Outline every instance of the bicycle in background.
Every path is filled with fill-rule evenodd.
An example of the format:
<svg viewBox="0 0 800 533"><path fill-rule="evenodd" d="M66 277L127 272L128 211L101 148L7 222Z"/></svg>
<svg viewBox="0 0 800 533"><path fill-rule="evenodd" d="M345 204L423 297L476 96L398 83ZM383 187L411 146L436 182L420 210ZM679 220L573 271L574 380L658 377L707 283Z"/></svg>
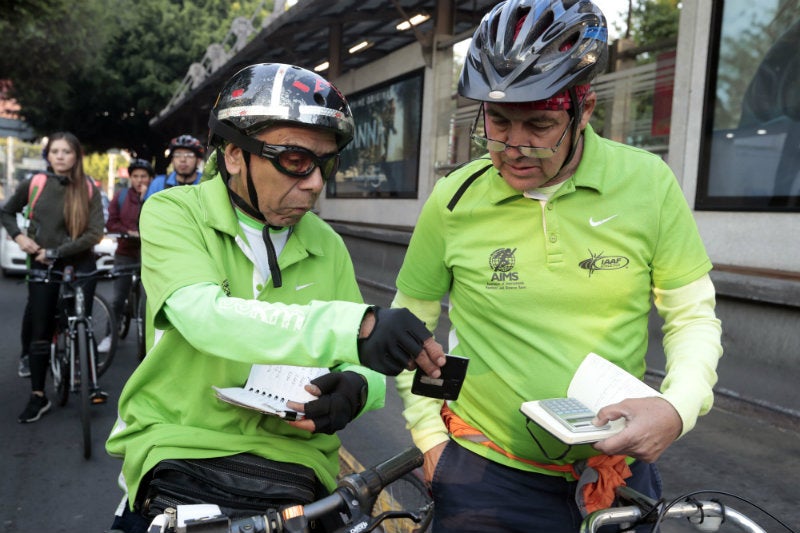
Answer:
<svg viewBox="0 0 800 533"><path fill-rule="evenodd" d="M277 509L270 509L262 515L233 519L220 513L217 506L193 505L170 508L154 519L148 531L158 533L193 532L216 533L308 533L310 522L328 516L340 516L346 523L334 533L377 531L379 527L396 520L409 519L418 524L430 519L432 511L432 502L418 509L396 510L383 512L376 516L370 516L369 512L376 497L384 490L423 464L423 454L416 448L410 448L377 465L357 473L351 473L340 478L338 486L331 495L306 505L292 505Z"/></svg>
<svg viewBox="0 0 800 533"><path fill-rule="evenodd" d="M146 353L145 344L145 309L146 301L144 291L141 282L140 263L113 268L114 276L131 276L131 285L127 295L121 316L117 317L118 329L118 336L120 340L125 339L129 332L132 323L136 334L136 351L138 360L142 361Z"/></svg>
<svg viewBox="0 0 800 533"><path fill-rule="evenodd" d="M90 459L92 451L90 406L95 403L106 403L98 386L98 377L107 370L113 357L113 350L101 355L97 350L94 333L95 316L101 316L100 322L116 331L116 323L108 305L100 295L95 292L92 314L88 313L83 285L86 281L109 276L104 270L98 270L88 273L78 273L70 265L61 272L51 268L44 270L33 269L29 271L30 279L39 282L59 282L60 286L56 328L51 345L50 369L52 374L56 402L61 406L67 405L70 392L79 394L79 404L83 443L83 456Z"/></svg>

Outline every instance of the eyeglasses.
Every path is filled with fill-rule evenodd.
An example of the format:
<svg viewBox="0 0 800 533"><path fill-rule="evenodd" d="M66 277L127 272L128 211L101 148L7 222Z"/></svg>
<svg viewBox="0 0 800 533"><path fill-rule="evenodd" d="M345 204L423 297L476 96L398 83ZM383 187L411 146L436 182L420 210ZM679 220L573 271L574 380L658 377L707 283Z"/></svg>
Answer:
<svg viewBox="0 0 800 533"><path fill-rule="evenodd" d="M196 154L192 153L182 153L180 154L174 154L172 157L173 160L188 160L197 158Z"/></svg>
<svg viewBox="0 0 800 533"><path fill-rule="evenodd" d="M519 146L510 145L500 141L481 136L476 133L480 117L484 115L484 107L482 103L470 130L470 138L479 146L489 151L496 152L503 152L510 148L516 149L524 156L530 158L546 159L552 157L556 154L566 137L566 135L575 117L571 117L559 139L555 146L551 147Z"/></svg>
<svg viewBox="0 0 800 533"><path fill-rule="evenodd" d="M277 170L292 177L302 179L308 177L318 167L321 172L322 178L325 182L337 172L339 164L339 152L322 156L318 156L306 148L295 146L276 145L262 144L260 156L269 159Z"/></svg>

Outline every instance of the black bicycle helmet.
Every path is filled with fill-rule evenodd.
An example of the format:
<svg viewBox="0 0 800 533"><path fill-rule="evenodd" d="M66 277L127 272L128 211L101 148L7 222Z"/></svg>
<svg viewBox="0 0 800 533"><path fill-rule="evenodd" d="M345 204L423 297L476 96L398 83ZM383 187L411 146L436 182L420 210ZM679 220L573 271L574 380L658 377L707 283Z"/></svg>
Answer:
<svg viewBox="0 0 800 533"><path fill-rule="evenodd" d="M484 16L473 36L460 77L458 91L460 95L479 101L512 102L529 102L543 100L572 87L588 83L605 69L608 57L607 30L606 20L600 9L589 0L509 0L498 4Z"/></svg>
<svg viewBox="0 0 800 533"><path fill-rule="evenodd" d="M191 135L185 134L172 139L169 144L169 156L171 157L175 149L181 148L191 150L198 158L202 158L204 153L204 148L201 142L196 138Z"/></svg>
<svg viewBox="0 0 800 533"><path fill-rule="evenodd" d="M276 63L265 63L248 66L239 71L225 84L212 110L209 125L211 138L209 144L218 147L221 138L238 145L236 135L218 124L223 123L234 127L241 134L251 137L264 128L279 122L316 128L333 132L336 137L338 149L342 149L352 140L355 129L351 111L345 97L329 82L314 72L292 65Z"/></svg>
<svg viewBox="0 0 800 533"><path fill-rule="evenodd" d="M143 159L135 158L130 161L128 168L129 177L135 169L144 169L148 173L151 178L155 176L155 172L153 167L148 161Z"/></svg>

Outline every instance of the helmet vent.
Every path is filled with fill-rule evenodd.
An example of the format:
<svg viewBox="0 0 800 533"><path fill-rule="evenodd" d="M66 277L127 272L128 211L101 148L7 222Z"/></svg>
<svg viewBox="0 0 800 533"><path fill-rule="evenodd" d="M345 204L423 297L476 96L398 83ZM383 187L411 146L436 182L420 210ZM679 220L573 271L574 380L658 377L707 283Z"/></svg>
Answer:
<svg viewBox="0 0 800 533"><path fill-rule="evenodd" d="M552 26L554 19L554 15L551 9L549 10L538 19L526 38L527 38L527 42L531 43L543 36Z"/></svg>
<svg viewBox="0 0 800 533"><path fill-rule="evenodd" d="M313 96L314 101L320 106L325 106L325 98L321 93L317 92Z"/></svg>

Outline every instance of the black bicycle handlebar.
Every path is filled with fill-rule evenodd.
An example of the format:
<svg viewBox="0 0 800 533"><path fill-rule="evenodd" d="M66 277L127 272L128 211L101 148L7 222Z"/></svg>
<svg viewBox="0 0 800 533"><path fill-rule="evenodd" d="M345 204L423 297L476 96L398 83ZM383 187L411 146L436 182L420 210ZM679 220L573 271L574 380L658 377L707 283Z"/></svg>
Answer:
<svg viewBox="0 0 800 533"><path fill-rule="evenodd" d="M129 275L139 270L141 264L137 263L126 266L113 267L112 269L97 269L87 272L76 271L74 267L70 265L64 267L64 270L57 270L51 267L47 268L31 268L26 271L31 280L48 283L54 281L53 278L60 282L70 283L82 280L97 278L108 278L110 279L125 275Z"/></svg>
<svg viewBox="0 0 800 533"><path fill-rule="evenodd" d="M285 507L280 512L237 519L219 516L193 521L185 522L186 532L225 533L304 533L308 531L309 522L339 512L353 518L360 518L367 514L371 503L384 487L423 464L424 456L418 448L412 447L375 466L368 468L361 472L350 474L341 479L337 488L332 494L309 504ZM410 512L384 514L374 520L367 517L344 526L338 531L342 533L370 531L385 518L396 518L405 517L418 520L415 514Z"/></svg>

